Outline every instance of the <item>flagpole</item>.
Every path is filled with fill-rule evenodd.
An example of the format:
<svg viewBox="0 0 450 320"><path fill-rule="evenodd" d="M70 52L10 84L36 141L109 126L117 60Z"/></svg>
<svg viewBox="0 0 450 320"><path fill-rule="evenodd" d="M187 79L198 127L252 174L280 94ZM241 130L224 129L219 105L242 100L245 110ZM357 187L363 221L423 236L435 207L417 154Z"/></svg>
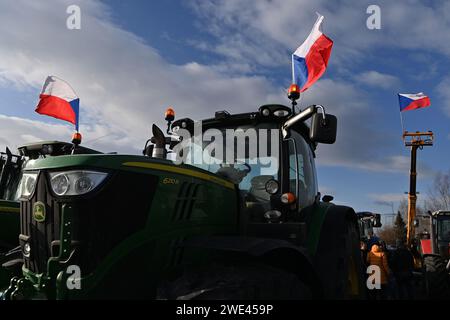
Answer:
<svg viewBox="0 0 450 320"><path fill-rule="evenodd" d="M291 57L291 61L292 73L292 84L295 84L294 65L294 56L292 53Z"/></svg>
<svg viewBox="0 0 450 320"><path fill-rule="evenodd" d="M402 137L403 135L405 130L404 129L403 118L402 117L402 113L400 110L400 116L402 131Z"/></svg>

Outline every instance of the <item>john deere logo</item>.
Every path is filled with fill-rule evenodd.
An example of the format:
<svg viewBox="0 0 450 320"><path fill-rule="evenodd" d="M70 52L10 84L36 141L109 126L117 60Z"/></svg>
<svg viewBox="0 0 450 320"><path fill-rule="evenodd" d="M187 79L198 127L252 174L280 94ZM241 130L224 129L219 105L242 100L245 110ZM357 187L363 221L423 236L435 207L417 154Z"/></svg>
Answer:
<svg viewBox="0 0 450 320"><path fill-rule="evenodd" d="M36 202L33 207L33 216L36 222L44 222L46 218L46 208L44 203L40 202Z"/></svg>

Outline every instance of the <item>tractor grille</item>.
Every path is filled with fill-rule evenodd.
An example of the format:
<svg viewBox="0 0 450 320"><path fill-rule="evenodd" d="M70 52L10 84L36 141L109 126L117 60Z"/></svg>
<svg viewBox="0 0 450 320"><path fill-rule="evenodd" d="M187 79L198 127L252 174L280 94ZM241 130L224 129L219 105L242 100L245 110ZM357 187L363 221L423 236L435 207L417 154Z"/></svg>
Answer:
<svg viewBox="0 0 450 320"><path fill-rule="evenodd" d="M183 182L178 192L175 204L175 208L172 215L172 221L174 222L187 221L191 219L192 211L195 205L204 201L203 197L204 193L204 186L200 184L188 182Z"/></svg>
<svg viewBox="0 0 450 320"><path fill-rule="evenodd" d="M21 201L21 234L20 241L23 248L24 239L27 239L32 249L32 253L29 259L25 259L25 266L32 271L36 273L41 273L45 271L48 258L51 256L51 242L55 240L59 240L60 222L61 210L62 204L57 202L52 196L48 188L45 175L40 173L36 186L36 190L32 198L27 201ZM45 222L39 223L33 217L33 207L36 202L41 202L45 204L46 208L46 218Z"/></svg>
<svg viewBox="0 0 450 320"><path fill-rule="evenodd" d="M31 256L25 259L25 266L35 273L41 273L46 272L47 261L50 257L58 255L59 251L57 244L60 239L61 211L64 203L70 203L74 209L72 218L72 244L76 244L77 253L69 263L79 265L84 274L91 272L115 246L132 234L145 227L152 200L159 179L155 176L120 171L113 174L103 186L92 194L71 198L55 198L51 192L47 180L47 175L41 172L38 178L35 192L32 198L21 203L21 246L27 241L31 247ZM46 222L37 222L33 217L33 205L38 201L46 204Z"/></svg>

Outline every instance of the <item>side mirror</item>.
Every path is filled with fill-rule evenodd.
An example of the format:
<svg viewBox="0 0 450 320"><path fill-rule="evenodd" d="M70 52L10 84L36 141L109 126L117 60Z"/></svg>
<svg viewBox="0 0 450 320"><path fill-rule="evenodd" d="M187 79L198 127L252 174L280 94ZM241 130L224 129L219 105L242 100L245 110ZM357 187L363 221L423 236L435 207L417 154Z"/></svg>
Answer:
<svg viewBox="0 0 450 320"><path fill-rule="evenodd" d="M374 225L375 228L379 228L382 227L381 219L381 215L379 214L375 214L375 218Z"/></svg>
<svg viewBox="0 0 450 320"><path fill-rule="evenodd" d="M329 144L333 144L336 140L337 130L337 118L333 115L328 114L324 115L319 113L315 113L312 117L310 132L310 137L311 141L319 143Z"/></svg>

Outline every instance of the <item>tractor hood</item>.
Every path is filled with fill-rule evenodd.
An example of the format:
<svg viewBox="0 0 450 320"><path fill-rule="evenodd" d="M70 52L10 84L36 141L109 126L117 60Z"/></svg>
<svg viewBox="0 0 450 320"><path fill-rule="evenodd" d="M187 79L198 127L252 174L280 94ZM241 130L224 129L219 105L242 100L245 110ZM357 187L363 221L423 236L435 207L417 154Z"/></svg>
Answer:
<svg viewBox="0 0 450 320"><path fill-rule="evenodd" d="M28 161L23 171L50 170L71 169L76 168L83 169L116 170L155 172L162 172L179 175L188 176L216 184L220 185L229 189L234 189L234 184L230 181L208 171L189 165L175 165L172 161L163 159L151 158L142 156L132 155L90 154L92 155L73 155L54 157L50 157L33 160Z"/></svg>
<svg viewBox="0 0 450 320"><path fill-rule="evenodd" d="M142 236L148 234L153 236L173 233L173 225L185 226L193 221L217 225L220 230L231 230L235 233L236 209L228 204L237 202L234 184L212 173L187 165L175 165L169 160L158 159L134 155L93 154L89 155L73 155L43 158L27 161L23 172L20 211L21 221L19 241L23 252L24 260L23 272L27 279L40 288L46 287L48 297L55 297L56 292L54 288L62 271L70 265L80 266L84 278L83 287L95 286L114 262L111 257L121 259L124 254L122 245L133 246L142 246ZM209 212L219 212L218 216L211 216Z"/></svg>
<svg viewBox="0 0 450 320"><path fill-rule="evenodd" d="M169 163L171 161L157 160L151 160L142 156L124 155L93 154L88 155L85 154L81 155L70 155L55 157L50 157L37 159L28 161L24 169L26 171L31 170L54 169L60 169L74 167L80 167L101 168L117 170L121 168L125 162L145 161L150 162L156 161L160 162L163 161Z"/></svg>

